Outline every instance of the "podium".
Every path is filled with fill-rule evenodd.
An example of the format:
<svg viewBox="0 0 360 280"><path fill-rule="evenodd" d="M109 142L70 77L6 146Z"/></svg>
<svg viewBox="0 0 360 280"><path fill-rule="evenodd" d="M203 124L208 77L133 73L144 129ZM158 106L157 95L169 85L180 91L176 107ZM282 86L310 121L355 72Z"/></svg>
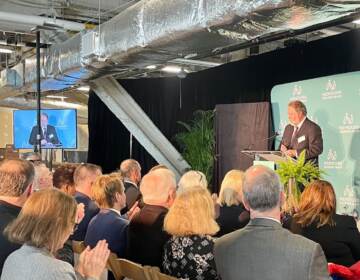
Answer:
<svg viewBox="0 0 360 280"><path fill-rule="evenodd" d="M283 152L279 151L262 151L248 150L244 150L240 152L254 159L254 161L253 165L264 165L270 168L275 170L276 169L276 165L280 163L281 162L287 161L289 158L295 161L297 160L291 158L291 157L286 156Z"/></svg>

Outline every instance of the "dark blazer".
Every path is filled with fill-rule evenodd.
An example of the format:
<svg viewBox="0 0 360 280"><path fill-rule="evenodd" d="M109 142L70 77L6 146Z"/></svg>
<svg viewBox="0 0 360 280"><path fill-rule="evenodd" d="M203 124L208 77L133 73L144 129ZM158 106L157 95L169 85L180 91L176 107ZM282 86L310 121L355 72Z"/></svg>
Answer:
<svg viewBox="0 0 360 280"><path fill-rule="evenodd" d="M220 228L220 231L215 235L218 237L223 236L223 235L234 231L238 229L242 228L248 224L250 218L250 214L249 213L241 203L240 205L226 206L227 205L221 206L219 208L219 215L216 220Z"/></svg>
<svg viewBox="0 0 360 280"><path fill-rule="evenodd" d="M166 208L159 206L145 204L138 214L130 221L128 233L128 239L127 256L129 260L145 265L156 266L161 267L164 243L165 244L170 237L163 229L164 218L168 211Z"/></svg>
<svg viewBox="0 0 360 280"><path fill-rule="evenodd" d="M85 206L85 215L83 219L79 224L76 230L71 237L72 240L81 241L85 239L86 232L90 221L94 216L98 214L100 209L98 207L95 202L91 200L88 196L80 192L76 192L74 197L77 203L83 203Z"/></svg>
<svg viewBox="0 0 360 280"><path fill-rule="evenodd" d="M252 280L256 279L267 280L329 280L329 276L327 270L327 263L323 252L320 245L299 235L295 235L282 227L280 223L267 219L257 218L259 219L252 219L246 227L223 236L216 241L214 251L217 270L222 280Z"/></svg>
<svg viewBox="0 0 360 280"><path fill-rule="evenodd" d="M0 274L1 276L2 269L5 261L8 256L13 252L21 247L21 245L10 242L7 238L3 233L3 232L7 225L17 218L17 217L21 210L21 208L17 206L8 203L4 201L0 201Z"/></svg>
<svg viewBox="0 0 360 280"><path fill-rule="evenodd" d="M40 129L41 136L41 140L45 139L48 142L54 144L59 144L60 142L58 138L56 130L54 126L48 125L47 124L46 135L44 135L42 129ZM36 136L38 131L38 127L37 125L33 127L29 138L29 144L34 145L36 145Z"/></svg>
<svg viewBox="0 0 360 280"><path fill-rule="evenodd" d="M113 211L108 209L103 209L94 217L93 217L88 226L84 242L92 248L94 248L99 240L105 239L109 246L110 251L116 254L120 258L125 256L127 241L128 220L123 219L120 215Z"/></svg>
<svg viewBox="0 0 360 280"><path fill-rule="evenodd" d="M294 127L289 123L285 128L282 139L280 145L282 144L289 149L296 149L298 156L304 150L306 150L306 161L312 161L316 164L318 164L318 156L322 153L323 149L323 142L321 128L317 124L306 118L302 125L296 134L293 143L291 143L292 136L294 131Z"/></svg>
<svg viewBox="0 0 360 280"><path fill-rule="evenodd" d="M357 228L356 223L354 218L350 216L340 215L335 214L334 218L335 226L326 225L318 228L316 223L315 223L303 228L291 218L284 224L284 227L289 229L294 233L299 234L320 244L324 252L328 262L349 266L360 260L360 234Z"/></svg>

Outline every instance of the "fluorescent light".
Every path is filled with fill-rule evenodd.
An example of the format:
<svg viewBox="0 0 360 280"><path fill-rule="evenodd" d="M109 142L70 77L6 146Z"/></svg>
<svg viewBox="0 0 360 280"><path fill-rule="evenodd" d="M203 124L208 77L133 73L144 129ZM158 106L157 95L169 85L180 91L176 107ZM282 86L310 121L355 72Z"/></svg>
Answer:
<svg viewBox="0 0 360 280"><path fill-rule="evenodd" d="M149 65L145 67L147 68L146 69L152 70L157 68L157 66L155 65Z"/></svg>
<svg viewBox="0 0 360 280"><path fill-rule="evenodd" d="M13 53L13 50L4 48L0 48L0 53L7 53L8 54Z"/></svg>
<svg viewBox="0 0 360 280"><path fill-rule="evenodd" d="M183 70L180 67L176 66L167 66L163 68L162 67L162 71L163 71L171 73L179 73Z"/></svg>
<svg viewBox="0 0 360 280"><path fill-rule="evenodd" d="M67 96L63 96L53 95L48 95L45 97L56 99L63 99L61 100L68 98Z"/></svg>
<svg viewBox="0 0 360 280"><path fill-rule="evenodd" d="M358 20L354 20L353 23L358 24L360 24L360 19L356 19Z"/></svg>
<svg viewBox="0 0 360 280"><path fill-rule="evenodd" d="M90 89L90 87L88 86L81 86L77 88L77 90L82 91L89 91Z"/></svg>

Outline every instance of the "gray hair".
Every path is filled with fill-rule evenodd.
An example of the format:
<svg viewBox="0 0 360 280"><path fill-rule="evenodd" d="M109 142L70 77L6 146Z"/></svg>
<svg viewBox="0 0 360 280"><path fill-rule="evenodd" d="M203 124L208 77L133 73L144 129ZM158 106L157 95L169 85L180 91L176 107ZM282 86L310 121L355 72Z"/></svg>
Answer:
<svg viewBox="0 0 360 280"><path fill-rule="evenodd" d="M261 212L275 208L276 206L280 204L280 194L283 190L283 186L280 182L279 176L272 170L264 166L252 166L245 172L245 176L243 189L243 193L245 201L247 202L251 209L260 211Z"/></svg>
<svg viewBox="0 0 360 280"><path fill-rule="evenodd" d="M102 173L102 168L99 166L95 164L87 163L82 163L75 169L74 174L74 181L75 185L79 185L80 183L86 179L89 174L95 174L98 172Z"/></svg>
<svg viewBox="0 0 360 280"><path fill-rule="evenodd" d="M21 196L25 192L29 185L33 184L35 172L33 164L31 162L19 159L5 159L0 162L0 195L4 196L17 197Z"/></svg>
<svg viewBox="0 0 360 280"><path fill-rule="evenodd" d="M141 171L141 167L139 163L136 160L132 159L127 159L123 161L122 161L120 165L120 170L121 174L124 178L128 178L130 177L132 172L135 171Z"/></svg>
<svg viewBox="0 0 360 280"><path fill-rule="evenodd" d="M302 112L305 117L307 114L307 110L305 104L299 100L294 100L292 101L288 104L288 107L290 107L294 108L297 113L298 113Z"/></svg>

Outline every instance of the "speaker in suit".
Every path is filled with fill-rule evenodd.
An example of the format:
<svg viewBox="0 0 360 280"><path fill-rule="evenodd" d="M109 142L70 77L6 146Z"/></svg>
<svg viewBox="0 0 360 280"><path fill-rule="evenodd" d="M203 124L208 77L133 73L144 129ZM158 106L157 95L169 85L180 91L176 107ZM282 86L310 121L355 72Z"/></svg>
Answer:
<svg viewBox="0 0 360 280"><path fill-rule="evenodd" d="M306 150L306 161L312 161L316 164L318 164L318 156L322 153L323 149L323 144L322 133L321 129L317 124L310 120L306 117L307 111L305 106L302 102L298 101L293 101L289 103L288 110L288 117L291 124L288 124L285 128L282 139L280 145L280 150L291 157L295 157L299 156L302 151Z"/></svg>
<svg viewBox="0 0 360 280"><path fill-rule="evenodd" d="M41 140L46 140L47 143L55 144L59 144L60 142L58 138L56 130L54 126L48 125L44 128L45 129L41 128ZM34 126L32 129L29 139L29 143L32 145L36 145L36 137L38 130L38 126Z"/></svg>

